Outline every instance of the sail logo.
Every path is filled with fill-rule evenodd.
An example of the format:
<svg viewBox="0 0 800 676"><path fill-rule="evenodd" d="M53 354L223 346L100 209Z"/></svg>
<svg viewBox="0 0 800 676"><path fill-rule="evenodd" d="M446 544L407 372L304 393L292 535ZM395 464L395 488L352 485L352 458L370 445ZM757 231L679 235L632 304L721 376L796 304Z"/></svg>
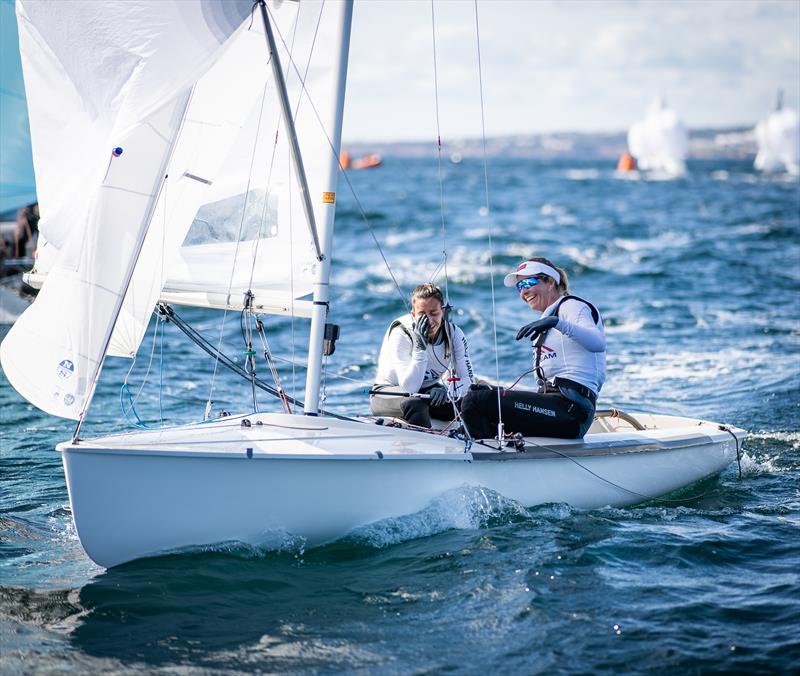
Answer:
<svg viewBox="0 0 800 676"><path fill-rule="evenodd" d="M74 365L72 361L67 359L63 359L59 364L57 368L57 376L63 380L69 379L73 375L74 371Z"/></svg>
<svg viewBox="0 0 800 676"><path fill-rule="evenodd" d="M557 358L558 354L556 350L543 345L542 348L541 361L545 361L549 359Z"/></svg>

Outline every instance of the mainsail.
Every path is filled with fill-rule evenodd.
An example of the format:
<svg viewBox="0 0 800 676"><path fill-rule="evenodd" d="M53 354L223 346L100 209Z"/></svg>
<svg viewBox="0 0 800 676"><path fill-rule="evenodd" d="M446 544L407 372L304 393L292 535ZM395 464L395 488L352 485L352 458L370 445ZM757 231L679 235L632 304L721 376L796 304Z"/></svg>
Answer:
<svg viewBox="0 0 800 676"><path fill-rule="evenodd" d="M240 305L245 290L252 288L265 297L274 291L285 305L311 290L315 271L302 211L288 165L262 27L250 1L161 0L148 3L21 3L19 11L21 48L32 112L31 125L44 234L52 251L44 285L35 303L12 328L0 349L4 371L15 388L33 404L52 414L78 420L105 354L132 356L136 352L161 289L200 306ZM298 124L305 126L303 153L311 159L307 171L320 222L326 212L320 194L335 188L335 156L328 136L337 85L330 76L331 49L336 50L338 3L304 3L301 14L295 1L268 3ZM328 80L314 90L309 83Z"/></svg>
<svg viewBox="0 0 800 676"><path fill-rule="evenodd" d="M755 129L755 133L758 146L758 152L754 162L755 168L765 172L785 171L794 176L800 175L800 115L796 109L782 107L782 94L780 92L775 110L765 119L759 122Z"/></svg>
<svg viewBox="0 0 800 676"><path fill-rule="evenodd" d="M662 171L675 175L683 174L686 170L685 163L688 147L688 131L674 110L670 109L662 99L658 98L650 107L644 119L632 125L628 134L628 146L640 169Z"/></svg>

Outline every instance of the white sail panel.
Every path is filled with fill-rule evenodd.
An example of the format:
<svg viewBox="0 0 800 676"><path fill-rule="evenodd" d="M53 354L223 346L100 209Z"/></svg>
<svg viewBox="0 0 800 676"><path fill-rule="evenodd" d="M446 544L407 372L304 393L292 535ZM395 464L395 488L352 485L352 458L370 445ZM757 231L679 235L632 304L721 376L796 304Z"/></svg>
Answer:
<svg viewBox="0 0 800 676"><path fill-rule="evenodd" d="M754 162L755 168L765 172L785 171L792 175L800 175L800 116L797 110L790 108L780 108L758 123L755 129L755 133L758 144L758 152Z"/></svg>
<svg viewBox="0 0 800 676"><path fill-rule="evenodd" d="M203 305L202 289L208 290L206 307L235 307L241 307L245 291L252 290L256 305L268 313L270 306L282 313L288 299L300 299L311 293L319 267L302 204L274 82L270 77L263 102L258 103L219 174L225 178L209 188L208 201L200 207L177 258L166 273L165 294L173 302ZM323 194L335 191L337 159L332 147L335 130L335 111L338 82L335 69L342 39L342 2L301 2L296 17L288 17L282 6L268 5L292 109L317 224L322 223L333 204L324 201ZM294 315L307 314L301 300ZM264 41L262 25L256 28Z"/></svg>
<svg viewBox="0 0 800 676"><path fill-rule="evenodd" d="M226 161L240 136L245 135L254 108L260 106L268 74L267 65L268 57L263 34L245 27L237 33L223 56L195 85L184 122L166 173L167 177L153 213L153 218L112 336L107 354L114 356L133 356L142 340L155 303L167 277L180 267L177 253L199 209L230 182L230 173ZM297 3L286 3L289 10L293 10ZM217 259L212 263L225 265L224 261ZM250 145L256 133L252 129Z"/></svg>
<svg viewBox="0 0 800 676"><path fill-rule="evenodd" d="M0 349L3 369L13 386L33 404L54 415L77 419L91 391L131 268L141 244L194 83L219 57L226 41L250 14L250 2L217 3L210 0L140 2L136 3L54 2L21 2L18 6L21 52L29 109L34 162L44 235L57 251L47 279L36 301L10 330ZM115 157L111 150L121 148Z"/></svg>
<svg viewBox="0 0 800 676"><path fill-rule="evenodd" d="M119 303L123 276L129 268L139 232L145 227L148 208L157 192L170 141L177 131L188 97L186 93L132 129L122 140L130 149L127 161L112 162L105 179L94 200L87 204L86 223L81 238L69 237L35 301L14 324L0 346L0 357L5 375L18 392L42 410L54 415L77 419L102 361L109 328Z"/></svg>

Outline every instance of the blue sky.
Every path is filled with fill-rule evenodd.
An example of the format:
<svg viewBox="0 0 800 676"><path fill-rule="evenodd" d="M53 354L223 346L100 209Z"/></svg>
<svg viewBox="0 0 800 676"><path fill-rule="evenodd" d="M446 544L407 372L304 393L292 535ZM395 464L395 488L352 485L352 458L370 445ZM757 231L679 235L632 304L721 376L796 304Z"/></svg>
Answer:
<svg viewBox="0 0 800 676"><path fill-rule="evenodd" d="M615 1L479 0L478 8L486 124L488 136L559 131L622 131L642 116L653 98L662 95L690 128L754 124L772 109L779 86L785 91L785 104L797 108L800 97L800 0ZM435 139L436 118L430 0L358 0L355 5L344 133L344 142ZM480 137L481 123L474 6L472 0L438 0L434 6L439 88L439 120L443 138Z"/></svg>

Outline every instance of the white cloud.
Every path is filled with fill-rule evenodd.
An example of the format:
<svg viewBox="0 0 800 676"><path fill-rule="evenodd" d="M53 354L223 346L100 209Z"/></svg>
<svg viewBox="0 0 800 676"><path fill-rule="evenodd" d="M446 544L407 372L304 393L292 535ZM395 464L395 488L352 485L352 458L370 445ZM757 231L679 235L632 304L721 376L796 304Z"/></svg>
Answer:
<svg viewBox="0 0 800 676"><path fill-rule="evenodd" d="M641 115L654 96L663 94L691 128L754 123L771 109L778 86L785 90L785 103L797 107L800 96L800 3L793 1L712 0L705 2L668 2L480 0L478 7L487 134L563 131L622 130ZM344 135L346 141L436 138L431 4L426 0L360 0L355 5ZM480 136L480 100L474 3L468 0L446 0L434 4L442 137Z"/></svg>

